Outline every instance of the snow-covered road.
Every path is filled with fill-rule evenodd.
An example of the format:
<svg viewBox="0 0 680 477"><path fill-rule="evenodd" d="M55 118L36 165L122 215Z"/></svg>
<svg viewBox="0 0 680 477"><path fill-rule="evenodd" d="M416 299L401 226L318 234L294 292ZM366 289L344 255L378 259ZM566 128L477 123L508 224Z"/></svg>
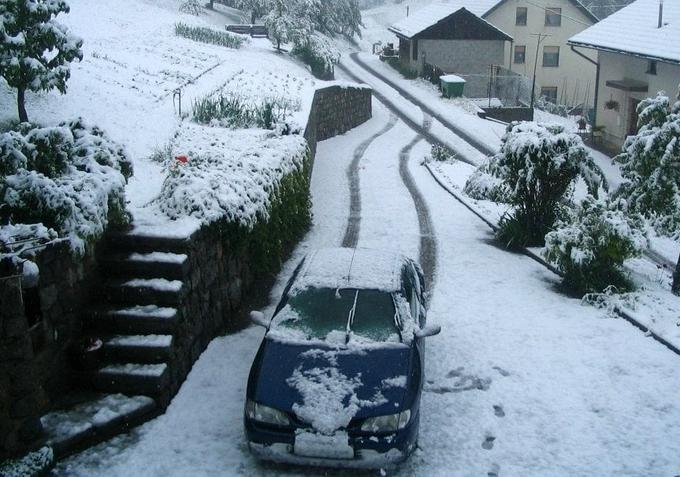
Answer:
<svg viewBox="0 0 680 477"><path fill-rule="evenodd" d="M313 177L314 226L285 267L272 294L273 301L299 258L311 248L340 245L345 235L352 203L350 194L351 166L358 146L375 136L356 163L360 186L360 214L357 245L396 249L415 257L421 253L421 227L414 203L400 172L400 157L418 190L433 222L430 235L436 237L436 278L428 320L444 325L442 334L429 340L426 365L427 383L422 402L420 447L407 463L393 472L400 475L539 475L677 475L680 471L680 405L676 396L680 385L679 358L622 320L608 318L601 312L555 291L556 277L528 258L497 248L486 225L437 186L421 162L430 147L425 141L414 142L419 134L400 120L390 128L391 114L375 103L373 119L350 133L319 144ZM182 475L315 475L320 470L261 465L248 454L241 425L247 373L262 335L261 329L251 328L233 335L216 338L196 363L188 379L164 415L133 431L130 436L117 438L59 464L57 475L167 476Z"/></svg>

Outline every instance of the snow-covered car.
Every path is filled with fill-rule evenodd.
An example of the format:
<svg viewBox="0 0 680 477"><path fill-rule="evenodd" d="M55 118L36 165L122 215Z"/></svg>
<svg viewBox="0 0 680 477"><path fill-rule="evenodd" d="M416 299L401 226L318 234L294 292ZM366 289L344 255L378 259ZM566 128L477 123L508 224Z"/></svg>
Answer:
<svg viewBox="0 0 680 477"><path fill-rule="evenodd" d="M279 462L325 466L377 468L403 461L416 446L419 426L419 406L424 377L424 338L440 333L440 326L426 325L426 309L423 273L415 262L398 254L362 249L335 248L319 250L307 256L296 268L270 321L261 312L251 312L251 320L267 329L250 371L245 407L245 431L251 453L263 459Z"/></svg>

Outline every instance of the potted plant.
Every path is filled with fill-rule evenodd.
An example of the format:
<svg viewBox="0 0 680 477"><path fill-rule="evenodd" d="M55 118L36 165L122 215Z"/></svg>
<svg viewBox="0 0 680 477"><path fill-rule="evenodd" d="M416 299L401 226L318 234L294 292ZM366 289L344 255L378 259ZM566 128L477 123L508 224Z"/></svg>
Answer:
<svg viewBox="0 0 680 477"><path fill-rule="evenodd" d="M604 103L604 108L607 110L611 110L618 111L619 109L619 104L617 101L610 97L610 99Z"/></svg>

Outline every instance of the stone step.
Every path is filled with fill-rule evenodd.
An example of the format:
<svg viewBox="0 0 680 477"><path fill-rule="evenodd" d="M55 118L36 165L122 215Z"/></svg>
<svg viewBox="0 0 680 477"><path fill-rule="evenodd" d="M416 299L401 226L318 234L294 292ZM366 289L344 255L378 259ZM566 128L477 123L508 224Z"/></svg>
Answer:
<svg viewBox="0 0 680 477"><path fill-rule="evenodd" d="M181 254L186 252L191 242L187 238L165 237L139 235L129 232L125 233L112 233L107 235L106 242L108 250L112 252L148 253L153 252L168 252Z"/></svg>
<svg viewBox="0 0 680 477"><path fill-rule="evenodd" d="M170 280L159 278L152 279L142 278L135 278L127 280L114 280L107 283L104 287L103 293L106 300L110 303L132 305L154 305L166 307L173 307L179 305L185 292L183 282L178 280Z"/></svg>
<svg viewBox="0 0 680 477"><path fill-rule="evenodd" d="M118 335L114 336L103 338L102 357L105 362L112 363L123 363L132 362L144 364L164 363L170 359L173 340L172 335Z"/></svg>
<svg viewBox="0 0 680 477"><path fill-rule="evenodd" d="M79 399L67 409L56 410L45 415L41 418L47 444L53 449L56 460L61 459L80 450L97 444L127 431L132 427L136 426L158 415L159 408L154 400L147 396L127 396L120 394L95 394L83 399Z"/></svg>
<svg viewBox="0 0 680 477"><path fill-rule="evenodd" d="M90 311L87 315L87 327L91 330L102 333L129 334L159 334L163 335L174 334L179 322L179 314L176 308L160 307L153 305L125 307L113 309L99 309Z"/></svg>
<svg viewBox="0 0 680 477"><path fill-rule="evenodd" d="M99 259L100 270L104 276L120 278L129 277L148 278L183 279L188 271L189 265L187 254L179 254L167 252L131 253L126 252L124 253L110 254Z"/></svg>
<svg viewBox="0 0 680 477"><path fill-rule="evenodd" d="M152 364L126 363L124 364L111 364L104 367L95 372L92 377L92 382L94 387L97 391L111 393L120 393L128 395L143 395L155 397L161 393L169 378L167 364Z"/></svg>

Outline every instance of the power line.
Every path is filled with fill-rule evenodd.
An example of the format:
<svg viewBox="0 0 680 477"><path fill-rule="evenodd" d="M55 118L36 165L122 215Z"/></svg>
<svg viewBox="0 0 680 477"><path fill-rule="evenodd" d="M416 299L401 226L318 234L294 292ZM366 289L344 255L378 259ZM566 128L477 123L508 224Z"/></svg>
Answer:
<svg viewBox="0 0 680 477"><path fill-rule="evenodd" d="M587 27L593 26L591 25L593 24L576 19L564 14L560 13L560 17L566 18L573 21L573 22L581 24ZM527 3L541 9L545 11L555 12L555 8L545 7L539 4L534 3L528 0L526 0L526 4Z"/></svg>

